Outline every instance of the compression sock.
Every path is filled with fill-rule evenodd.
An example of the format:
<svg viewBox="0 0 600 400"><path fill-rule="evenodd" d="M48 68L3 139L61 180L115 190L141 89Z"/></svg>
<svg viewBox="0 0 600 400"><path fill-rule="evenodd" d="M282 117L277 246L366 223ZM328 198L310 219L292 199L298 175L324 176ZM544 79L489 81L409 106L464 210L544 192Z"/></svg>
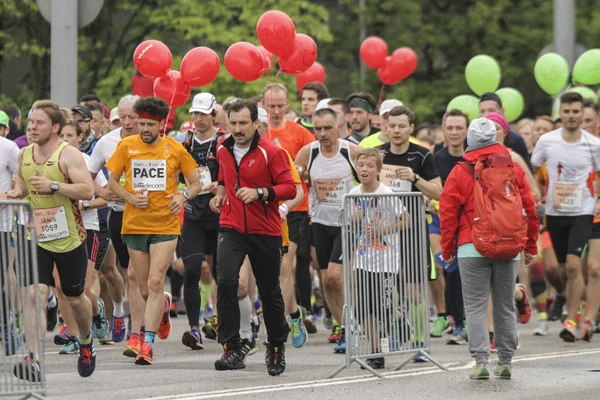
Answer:
<svg viewBox="0 0 600 400"><path fill-rule="evenodd" d="M201 296L200 297L201 300L200 305L200 309L201 313L205 309L211 294L211 284L204 284L204 283L200 281L199 285L200 291Z"/></svg>

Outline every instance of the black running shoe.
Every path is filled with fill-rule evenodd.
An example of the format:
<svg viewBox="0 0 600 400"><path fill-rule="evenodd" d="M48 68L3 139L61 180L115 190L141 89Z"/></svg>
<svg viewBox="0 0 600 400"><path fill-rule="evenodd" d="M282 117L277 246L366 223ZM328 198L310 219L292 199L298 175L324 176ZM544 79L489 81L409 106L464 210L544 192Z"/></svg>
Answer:
<svg viewBox="0 0 600 400"><path fill-rule="evenodd" d="M227 350L226 346L224 346L224 352L220 359L215 362L215 369L221 371L228 370L245 369L244 359L245 357L242 351L237 349L233 350Z"/></svg>
<svg viewBox="0 0 600 400"><path fill-rule="evenodd" d="M53 332L56 328L58 324L58 301L56 307L47 307L47 331L49 332Z"/></svg>
<svg viewBox="0 0 600 400"><path fill-rule="evenodd" d="M561 318L564 305L566 301L566 296L563 294L556 294L554 300L549 308L548 315L548 321L557 321Z"/></svg>
<svg viewBox="0 0 600 400"><path fill-rule="evenodd" d="M277 376L283 373L285 369L286 364L285 359L285 345L281 344L280 346L275 346L269 345L267 352L269 355L269 362L267 366L267 370L270 376Z"/></svg>

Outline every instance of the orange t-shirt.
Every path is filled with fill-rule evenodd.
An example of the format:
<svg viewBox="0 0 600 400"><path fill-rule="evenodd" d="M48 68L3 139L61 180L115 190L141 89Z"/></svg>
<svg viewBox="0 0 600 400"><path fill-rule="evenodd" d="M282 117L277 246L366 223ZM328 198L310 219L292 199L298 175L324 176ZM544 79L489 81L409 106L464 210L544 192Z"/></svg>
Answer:
<svg viewBox="0 0 600 400"><path fill-rule="evenodd" d="M301 184L302 182L299 175L294 162L289 153L284 149L288 157L290 165L290 171L295 184ZM289 239L289 229L287 219L282 222L282 247L289 247L290 242ZM280 205L285 202L279 202Z"/></svg>
<svg viewBox="0 0 600 400"><path fill-rule="evenodd" d="M292 158L295 159L299 151L306 145L311 143L316 140L312 134L305 128L299 124L292 121L286 121L285 127L276 129L270 128L265 137L266 138L272 141L287 151ZM304 200L293 210L308 212L308 189L305 182L301 182L304 193ZM294 164L294 170L296 169Z"/></svg>
<svg viewBox="0 0 600 400"><path fill-rule="evenodd" d="M178 216L171 215L169 208L171 200L166 195L178 193L178 185L177 174L180 170L186 177L195 170L197 164L182 144L167 136L163 136L157 144L152 146L144 143L139 135L132 135L120 141L114 154L106 164L106 168L112 173L121 176L125 171L125 187L130 193L134 193L144 188L148 189L148 208L140 209L129 203L125 205L121 234L146 234L179 235L180 231Z"/></svg>

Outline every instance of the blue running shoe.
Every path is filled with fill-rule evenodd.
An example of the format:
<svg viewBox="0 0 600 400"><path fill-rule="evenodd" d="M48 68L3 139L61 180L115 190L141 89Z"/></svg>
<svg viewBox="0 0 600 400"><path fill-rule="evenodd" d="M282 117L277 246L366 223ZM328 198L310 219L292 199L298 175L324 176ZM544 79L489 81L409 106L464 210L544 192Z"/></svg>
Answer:
<svg viewBox="0 0 600 400"><path fill-rule="evenodd" d="M307 336L307 332L304 323L302 311L299 308L300 316L298 319L291 319L292 343L295 348L299 348L303 346L306 341Z"/></svg>
<svg viewBox="0 0 600 400"><path fill-rule="evenodd" d="M64 347L59 350L59 354L79 354L80 350L80 348L78 338L74 337L71 337L68 342Z"/></svg>
<svg viewBox="0 0 600 400"><path fill-rule="evenodd" d="M338 343L334 348L334 352L337 353L345 353L346 351L346 343L345 328L341 328L340 337Z"/></svg>
<svg viewBox="0 0 600 400"><path fill-rule="evenodd" d="M3 338L5 353L8 356L14 355L21 346L21 337L17 334L14 319L14 315L11 311L9 314L9 325L2 329L3 333Z"/></svg>
<svg viewBox="0 0 600 400"><path fill-rule="evenodd" d="M79 343L79 356L77 366L78 372L81 377L88 377L92 375L95 369L96 365L96 355L93 341L94 339L92 334L90 343L86 345Z"/></svg>
<svg viewBox="0 0 600 400"><path fill-rule="evenodd" d="M117 317L112 316L112 332L111 337L113 342L118 343L123 341L125 337L126 332L125 323L125 316ZM129 328L129 333L131 330Z"/></svg>
<svg viewBox="0 0 600 400"><path fill-rule="evenodd" d="M99 339L104 338L108 329L108 324L106 318L105 311L105 307L104 303L102 299L98 299L99 315L93 317L93 324L95 337Z"/></svg>

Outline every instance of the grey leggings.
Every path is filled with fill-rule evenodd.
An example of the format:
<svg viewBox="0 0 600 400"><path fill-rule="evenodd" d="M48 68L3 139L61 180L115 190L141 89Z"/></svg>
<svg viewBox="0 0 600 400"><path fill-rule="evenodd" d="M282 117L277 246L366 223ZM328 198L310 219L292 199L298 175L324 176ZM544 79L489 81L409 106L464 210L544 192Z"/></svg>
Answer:
<svg viewBox="0 0 600 400"><path fill-rule="evenodd" d="M489 362L490 347L487 320L488 298L491 292L493 304L494 338L500 364L510 364L517 344L516 319L514 297L514 291L519 261L500 261L487 258L459 258L459 265L462 281L462 289L468 329L469 352L475 359L477 364Z"/></svg>

